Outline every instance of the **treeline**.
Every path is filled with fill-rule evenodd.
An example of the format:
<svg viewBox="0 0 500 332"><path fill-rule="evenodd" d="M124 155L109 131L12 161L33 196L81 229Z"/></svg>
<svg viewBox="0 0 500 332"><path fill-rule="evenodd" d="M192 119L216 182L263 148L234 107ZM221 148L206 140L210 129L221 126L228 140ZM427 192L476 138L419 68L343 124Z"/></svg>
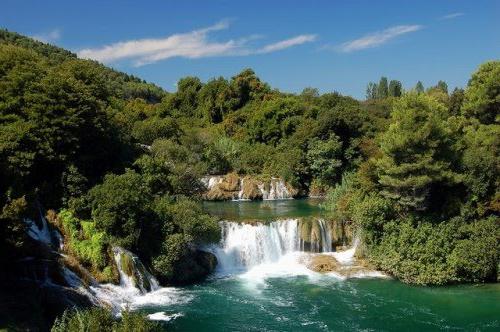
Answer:
<svg viewBox="0 0 500 332"><path fill-rule="evenodd" d="M383 99L391 97L401 97L405 92L402 83L398 80L391 80L389 83L387 77L381 77L379 83L371 82L368 83L366 91L366 100ZM448 95L448 84L444 81L440 80L436 85L428 89L427 92L429 94L439 94ZM419 93L424 93L425 89L423 83L419 80L414 87L410 90ZM455 95L457 93L463 92L463 90L456 88L454 91Z"/></svg>
<svg viewBox="0 0 500 332"><path fill-rule="evenodd" d="M373 148L367 158L355 172L344 174L342 182L329 193L326 205L335 219L353 221L360 229L364 246L359 254L368 259L379 268L408 283L427 284L442 284L462 282L497 281L500 252L500 221L498 217L500 210L500 160L499 156L500 136L500 62L492 61L484 64L473 74L465 91L457 89L449 96L443 82L424 92L422 88L405 94L393 104L388 127L375 136Z"/></svg>

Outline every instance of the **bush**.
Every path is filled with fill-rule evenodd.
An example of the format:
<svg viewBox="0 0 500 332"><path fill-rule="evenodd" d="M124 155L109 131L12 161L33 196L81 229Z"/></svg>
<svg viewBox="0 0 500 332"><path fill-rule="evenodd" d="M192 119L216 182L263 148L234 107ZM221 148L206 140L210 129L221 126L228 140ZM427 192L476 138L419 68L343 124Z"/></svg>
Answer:
<svg viewBox="0 0 500 332"><path fill-rule="evenodd" d="M441 285L460 282L479 282L492 281L496 279L500 249L500 229L497 218L492 218L475 222L471 224L463 224L463 220L456 218L450 221L434 224L430 222L406 219L399 223L395 222L389 222L384 225L384 233L379 245L371 245L369 257L381 269L388 272L404 282L425 285Z"/></svg>
<svg viewBox="0 0 500 332"><path fill-rule="evenodd" d="M75 217L71 211L67 210L62 210L58 215L57 220L59 223L59 227L62 231L65 237L65 250L74 256L83 264L89 268L99 280L103 279L108 280L111 276L109 263L109 258L107 252L109 240L105 232L98 231L94 222L81 220Z"/></svg>
<svg viewBox="0 0 500 332"><path fill-rule="evenodd" d="M127 311L122 312L122 317L119 319L115 319L110 311L103 308L96 308L87 310L67 310L61 317L57 318L51 329L52 332L79 332L83 331L116 332L136 332L163 331L164 329L157 323L150 321L145 317L138 313L134 313Z"/></svg>

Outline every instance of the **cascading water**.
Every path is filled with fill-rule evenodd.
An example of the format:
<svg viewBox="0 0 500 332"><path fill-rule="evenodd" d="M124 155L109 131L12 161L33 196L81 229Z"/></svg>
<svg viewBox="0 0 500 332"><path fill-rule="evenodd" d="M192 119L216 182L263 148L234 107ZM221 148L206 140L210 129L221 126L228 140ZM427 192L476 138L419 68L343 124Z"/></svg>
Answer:
<svg viewBox="0 0 500 332"><path fill-rule="evenodd" d="M236 274L248 280L252 284L264 282L268 277L278 277L303 275L313 278L319 277L323 271L327 275L340 279L366 277L380 277L384 275L377 271L370 270L358 264L354 256L359 242L359 238L355 238L352 248L342 251L333 251L331 230L330 223L322 219L310 220L289 219L271 222L267 224L244 224L226 221L221 222L222 234L222 240L219 246L210 248L218 260L217 272L222 275L231 275ZM327 270L323 266L316 270L318 260L326 262Z"/></svg>
<svg viewBox="0 0 500 332"><path fill-rule="evenodd" d="M267 224L253 225L230 222L221 222L223 240L220 247L216 248L214 254L217 256L219 269L226 271L249 268L264 263L269 263L277 261L285 254L298 250L299 246L298 220L294 219Z"/></svg>
<svg viewBox="0 0 500 332"><path fill-rule="evenodd" d="M262 194L263 200L272 200L287 199L291 199L292 197L285 183L282 179L276 178L272 178L269 184L269 190L266 190L264 184L259 185L259 189Z"/></svg>
<svg viewBox="0 0 500 332"><path fill-rule="evenodd" d="M149 273L137 256L122 248L118 247L114 247L113 250L115 262L120 275L120 286L127 288L137 288L144 294L150 291L153 291L159 289L159 283L153 275Z"/></svg>
<svg viewBox="0 0 500 332"><path fill-rule="evenodd" d="M222 233L222 240L220 245L213 250L218 260L218 267L220 271L245 270L256 266L260 264L266 264L279 261L282 257L290 253L306 251L305 242L301 233L300 222L297 218L287 220L275 221L268 224L263 224L251 225L225 221L221 223ZM309 244L308 251L317 252L332 252L332 239L329 224L325 221L320 219L314 221L318 226L320 232L318 241ZM305 238L312 238L309 235Z"/></svg>

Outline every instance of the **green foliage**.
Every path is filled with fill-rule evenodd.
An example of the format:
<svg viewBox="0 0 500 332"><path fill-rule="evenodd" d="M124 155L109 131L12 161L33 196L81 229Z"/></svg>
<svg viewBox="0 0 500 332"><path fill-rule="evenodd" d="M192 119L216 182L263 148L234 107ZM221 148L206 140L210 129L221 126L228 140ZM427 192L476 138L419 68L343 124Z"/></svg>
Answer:
<svg viewBox="0 0 500 332"><path fill-rule="evenodd" d="M220 238L219 227L217 220L215 218L202 213L201 207L196 203L190 200L183 198L181 198L174 204L170 206L170 212L173 222L184 234L188 234L198 243L214 243L218 242Z"/></svg>
<svg viewBox="0 0 500 332"><path fill-rule="evenodd" d="M96 230L96 224L92 221L84 221L75 217L71 211L67 210L63 210L58 214L58 219L65 238L65 242L66 250L74 256L83 264L91 268L92 271L102 271L108 266L109 262L107 252L108 240L106 232Z"/></svg>
<svg viewBox="0 0 500 332"><path fill-rule="evenodd" d="M449 135L446 123L446 110L441 104L422 94L408 94L395 104L391 117L392 122L387 131L381 134L380 141L381 156L376 162L379 177L378 181L383 187L382 195L395 200L403 207L419 210L427 209L427 199L430 197L432 186L442 181L453 183L456 176L450 168L450 148Z"/></svg>
<svg viewBox="0 0 500 332"><path fill-rule="evenodd" d="M491 61L482 64L476 72L472 75L465 93L465 99L462 111L465 116L477 118L481 123L486 124L499 123L500 105L500 61Z"/></svg>
<svg viewBox="0 0 500 332"><path fill-rule="evenodd" d="M22 256L23 252L23 247L27 239L26 228L26 224L22 219L26 217L28 206L27 202L24 196L17 199L13 199L9 201L4 205L0 214L0 237L3 241L0 241L0 261L4 262L8 260Z"/></svg>
<svg viewBox="0 0 500 332"><path fill-rule="evenodd" d="M459 220L454 220L436 225L428 222L420 222L410 219L399 222L388 222L384 228L384 236L378 246L374 246L371 251L371 259L381 268L389 272L405 282L428 285L428 284L439 285L460 282L480 282L496 280L499 251L499 220L492 218L487 220L482 220L469 224L464 224Z"/></svg>
<svg viewBox="0 0 500 332"><path fill-rule="evenodd" d="M142 144L151 145L156 139L167 138L171 139L176 140L180 137L181 131L179 126L175 119L168 117L163 118L155 117L150 117L143 121L137 121L134 125L132 131L132 137Z"/></svg>
<svg viewBox="0 0 500 332"><path fill-rule="evenodd" d="M394 97L401 97L403 90L402 83L399 81L395 80L391 80L389 84L388 90L389 96Z"/></svg>
<svg viewBox="0 0 500 332"><path fill-rule="evenodd" d="M423 91L425 90L422 82L420 81L418 81L414 89L416 93L420 94L425 92Z"/></svg>
<svg viewBox="0 0 500 332"><path fill-rule="evenodd" d="M165 330L159 324L151 321L141 314L127 311L122 312L122 318L116 319L109 310L102 308L92 308L94 309L81 310L75 309L65 311L61 317L57 318L51 329L52 332L79 332L83 331L122 332L129 332L136 331L138 332L161 331Z"/></svg>
<svg viewBox="0 0 500 332"><path fill-rule="evenodd" d="M152 199L152 195L148 187L146 187L140 174L128 169L123 175L107 174L103 183L92 188L89 193L89 206L91 210L92 217L96 224L96 228L112 237L117 244L133 251L138 248L140 242L139 239L142 231L144 231L153 224L152 217L147 208L151 203Z"/></svg>
<svg viewBox="0 0 500 332"><path fill-rule="evenodd" d="M380 98L387 98L389 95L388 81L386 77L381 77L377 89L377 97Z"/></svg>
<svg viewBox="0 0 500 332"><path fill-rule="evenodd" d="M467 127L463 139L466 147L463 153L463 162L465 172L464 181L471 195L469 199L474 202L482 202L489 203L494 199L494 195L499 191L500 185L500 159L499 155L500 143L500 125L480 125L476 126L471 126ZM486 205L482 209L489 209Z"/></svg>
<svg viewBox="0 0 500 332"><path fill-rule="evenodd" d="M325 184L330 184L334 183L336 179L340 178L339 170L342 165L342 143L339 137L333 134L326 140L320 140L316 138L310 141L307 153L307 159L313 176L317 178Z"/></svg>

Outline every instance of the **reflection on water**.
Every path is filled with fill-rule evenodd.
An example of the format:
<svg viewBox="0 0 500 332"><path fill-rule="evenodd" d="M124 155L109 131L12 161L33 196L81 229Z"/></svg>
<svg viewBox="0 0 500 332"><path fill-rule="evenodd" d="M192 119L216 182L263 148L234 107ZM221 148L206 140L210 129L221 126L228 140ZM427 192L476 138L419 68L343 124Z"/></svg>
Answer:
<svg viewBox="0 0 500 332"><path fill-rule="evenodd" d="M321 216L323 212L319 205L324 200L320 199L296 199L292 200L255 201L233 201L215 202L207 201L203 202L203 209L208 213L219 217L226 220L257 220L270 221L279 218L287 218L313 216Z"/></svg>

